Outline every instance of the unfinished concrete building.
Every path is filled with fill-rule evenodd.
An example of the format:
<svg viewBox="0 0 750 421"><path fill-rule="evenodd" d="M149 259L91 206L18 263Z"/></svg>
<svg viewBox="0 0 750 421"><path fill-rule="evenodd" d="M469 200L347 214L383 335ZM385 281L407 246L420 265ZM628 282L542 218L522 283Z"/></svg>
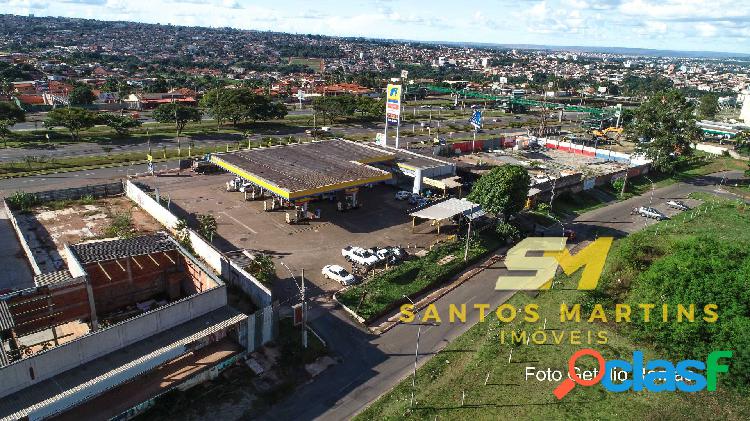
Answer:
<svg viewBox="0 0 750 421"><path fill-rule="evenodd" d="M141 403L203 372L242 355L248 343L248 316L228 307L225 283L164 232L132 238L93 241L65 247L67 269L37 276L34 287L0 296L0 419L41 419L62 414L101 418L107 418L125 414ZM138 393L126 393L122 388L133 387L136 378Z"/></svg>

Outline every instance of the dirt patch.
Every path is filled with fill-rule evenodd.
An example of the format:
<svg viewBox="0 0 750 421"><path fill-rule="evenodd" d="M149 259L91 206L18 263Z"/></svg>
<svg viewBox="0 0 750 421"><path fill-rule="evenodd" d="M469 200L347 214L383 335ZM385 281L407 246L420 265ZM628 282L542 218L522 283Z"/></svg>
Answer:
<svg viewBox="0 0 750 421"><path fill-rule="evenodd" d="M124 197L116 197L96 200L89 203L71 202L61 208L56 204L36 208L33 212L33 216L45 230L48 237L58 250L62 249L64 244L74 244L89 240L111 237L107 232L113 221L119 215L129 215L132 227L132 234L137 235L159 231L163 229L160 224L131 201Z"/></svg>

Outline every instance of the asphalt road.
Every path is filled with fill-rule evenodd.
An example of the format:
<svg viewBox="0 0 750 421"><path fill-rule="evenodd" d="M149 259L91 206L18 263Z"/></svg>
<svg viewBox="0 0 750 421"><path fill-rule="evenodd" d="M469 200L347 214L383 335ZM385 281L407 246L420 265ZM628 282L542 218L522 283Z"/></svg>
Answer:
<svg viewBox="0 0 750 421"><path fill-rule="evenodd" d="M147 171L147 164L137 164L135 165L126 165L115 167L52 174L29 177L0 179L0 196L6 196L16 191L20 190L32 192L49 190L57 188L77 187L80 186L110 182L114 180L126 178L128 174L143 173ZM170 161L166 162L155 163L155 170L169 169L177 167L177 161Z"/></svg>
<svg viewBox="0 0 750 421"><path fill-rule="evenodd" d="M103 155L109 153L136 152L146 153L150 147L145 138L140 137L121 141L94 143L96 142L85 142L50 144L40 144L28 147L0 149L0 162L22 162L25 156L33 156L57 158L73 157L87 155ZM444 121L430 120L427 110L421 109L416 114L426 126L422 128L419 123L402 122L400 141L401 145L425 143L431 143L433 137L438 133L447 139L472 137L470 131L452 133L450 126L468 126L468 114L472 111L467 109L465 117L452 117ZM356 136L365 135L375 137L375 133L382 132L384 128L383 121L366 124L335 125L330 129L336 134ZM228 144L233 145L248 139L239 134L205 135L193 136L194 145L206 145L223 147ZM288 129L270 129L260 133L254 133L250 138L255 141L269 137L285 138L292 137L310 137L305 132L309 127L301 126ZM491 118L485 118L486 128L481 135L503 135L525 133L525 129L497 128L498 123L493 123ZM164 146L170 148L176 147L178 142L175 138L154 138L150 146L154 151ZM500 118L503 124L511 122L523 122L537 116L528 114L513 116L505 116ZM33 121L15 124L13 130L31 130L35 129ZM391 127L389 131L389 144L395 144L395 128ZM292 110L290 114L309 115L310 109ZM187 149L189 139L183 137L181 144L183 148ZM566 127L575 126L575 123L566 122ZM146 124L154 121L146 118ZM433 112L433 116L438 117L437 112ZM404 112L410 116L414 113ZM319 120L318 125L323 126Z"/></svg>
<svg viewBox="0 0 750 421"><path fill-rule="evenodd" d="M292 395L272 408L263 418L271 420L349 419L364 409L369 404L412 373L418 324L399 325L379 336L370 334L354 323L341 310L329 308L314 305L311 315L311 325L326 341L331 351L340 358L341 363L328 369L313 381L301 387ZM677 212L663 205L667 199L685 199L691 192L702 191L734 198L718 186L724 180L731 184L743 178L742 173L736 171L705 176L686 183L678 183L620 202L614 202L609 205L586 213L566 224L566 228L572 227L577 233L577 241L591 239L597 235L609 235L624 236L656 222L630 213L633 207L653 205L671 215ZM513 295L512 291L495 291L494 287L500 268L490 268L466 282L436 302L440 314L445 314L449 304L490 303L493 309ZM419 360L420 365L446 346L449 342L469 329L479 318L475 313L466 323L423 326L421 334Z"/></svg>

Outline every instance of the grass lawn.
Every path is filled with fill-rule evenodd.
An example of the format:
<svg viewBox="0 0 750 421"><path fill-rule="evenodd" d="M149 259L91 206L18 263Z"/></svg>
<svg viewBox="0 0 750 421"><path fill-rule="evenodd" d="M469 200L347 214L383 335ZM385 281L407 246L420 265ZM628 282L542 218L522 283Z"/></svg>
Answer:
<svg viewBox="0 0 750 421"><path fill-rule="evenodd" d="M527 323L520 317L509 323L501 323L491 314L428 361L418 370L416 385L416 404L410 409L411 377L406 379L356 417L361 420L404 419L469 419L473 420L522 419L712 419L744 420L750 411L750 396L726 387L720 379L717 392L682 393L678 392L651 393L645 392L609 393L599 385L592 387L577 387L560 402L551 393L560 382L525 379L525 367L550 368L565 371L569 357L576 351L590 346L586 341L588 332L607 331L607 344L591 344L606 358L632 358L632 350L643 350L646 359L665 357L664 351L632 339L627 327L617 327L613 324L559 322L559 304L585 303L589 294L574 289L581 271L570 277L559 275L552 290L541 292L535 299L525 293L517 293L509 302L517 308L532 302L539 305L539 322ZM701 214L689 212L677 216L672 220L656 224L639 233L615 242L607 260L604 277L618 273L618 266L626 254L619 252L630 247L668 247L681 238L708 233L721 241L734 241L740 231L740 241L750 241L750 219L744 206L725 202L716 206L703 205ZM581 330L583 344L572 345L566 338L558 346L549 339L546 344L513 345L506 339L505 344L500 341L501 332L544 330L548 334ZM580 360L585 367L587 360Z"/></svg>
<svg viewBox="0 0 750 421"><path fill-rule="evenodd" d="M575 194L566 193L559 196L553 201L552 210L553 214L559 218L562 219L570 217L574 217L594 209L604 206L607 202L601 200L599 196L593 194L587 191L583 191Z"/></svg>

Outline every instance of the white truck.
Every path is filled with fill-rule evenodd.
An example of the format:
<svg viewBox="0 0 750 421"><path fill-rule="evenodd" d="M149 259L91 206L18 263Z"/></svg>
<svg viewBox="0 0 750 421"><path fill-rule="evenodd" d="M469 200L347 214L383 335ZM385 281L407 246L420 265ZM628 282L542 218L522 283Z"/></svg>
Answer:
<svg viewBox="0 0 750 421"><path fill-rule="evenodd" d="M360 247L351 246L347 246L341 250L342 256L348 261L359 265L366 266L371 266L378 263L380 260L379 258L368 251Z"/></svg>

